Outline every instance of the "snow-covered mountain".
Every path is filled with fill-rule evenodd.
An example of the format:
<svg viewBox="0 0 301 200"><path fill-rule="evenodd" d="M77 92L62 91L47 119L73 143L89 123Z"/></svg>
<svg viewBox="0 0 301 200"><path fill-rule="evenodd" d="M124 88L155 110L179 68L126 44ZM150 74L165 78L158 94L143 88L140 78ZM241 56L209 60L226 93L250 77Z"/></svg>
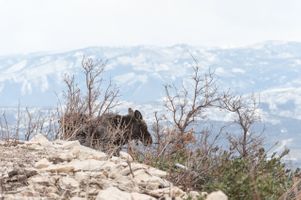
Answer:
<svg viewBox="0 0 301 200"><path fill-rule="evenodd" d="M263 43L239 48L209 48L184 45L178 45L166 47L143 46L127 47L94 47L65 52L51 53L44 52L22 55L0 56L0 106L16 106L19 102L24 106L56 106L57 98L64 88L62 79L67 72L77 74L76 78L81 82L85 81L79 77L81 61L84 55L108 60L105 76L107 80L111 78L120 88L122 100L135 105L143 105L145 113L152 112L163 95L163 85L167 83L178 83L191 74L191 68L194 63L191 54L197 58L204 71L209 67L215 71L219 85L225 89L230 88L238 94L246 95L252 93L260 94L261 107L263 112L266 125L267 138L272 142L279 140L282 146L287 145L292 148L292 159L301 159L301 150L299 146L301 139L301 43L293 42L278 42L271 41Z"/></svg>

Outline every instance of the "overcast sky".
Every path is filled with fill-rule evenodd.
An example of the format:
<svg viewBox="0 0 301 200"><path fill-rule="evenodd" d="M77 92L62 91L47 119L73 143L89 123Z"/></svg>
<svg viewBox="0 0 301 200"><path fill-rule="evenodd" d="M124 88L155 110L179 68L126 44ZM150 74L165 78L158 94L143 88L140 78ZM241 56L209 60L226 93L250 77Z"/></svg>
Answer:
<svg viewBox="0 0 301 200"><path fill-rule="evenodd" d="M221 46L226 47L247 45L269 40L301 41L301 0L295 0L106 0L0 0L0 54L23 53L39 51L65 50L93 46L123 46L144 44L165 46L180 43L207 46Z"/></svg>

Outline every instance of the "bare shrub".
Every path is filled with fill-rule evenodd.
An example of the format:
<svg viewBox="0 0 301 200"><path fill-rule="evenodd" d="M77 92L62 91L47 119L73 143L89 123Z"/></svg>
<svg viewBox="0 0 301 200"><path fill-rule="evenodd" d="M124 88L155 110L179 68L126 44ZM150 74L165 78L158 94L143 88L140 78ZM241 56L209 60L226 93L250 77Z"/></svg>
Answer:
<svg viewBox="0 0 301 200"><path fill-rule="evenodd" d="M121 115L112 113L112 109L119 104L117 100L119 92L116 86L110 81L104 87L104 80L102 77L106 65L106 61L99 61L95 62L93 59L84 57L82 64L83 73L85 80L85 87L83 91L76 83L74 76L66 76L65 81L67 89L64 93L65 103L66 107L62 109L63 111L59 121L63 139L68 140L79 140L82 145L102 150L110 154L118 154L122 146L129 143L132 140L139 140L145 144L152 143L152 140L146 124L140 112L129 109L129 113L126 115Z"/></svg>
<svg viewBox="0 0 301 200"><path fill-rule="evenodd" d="M223 151L217 146L217 141L223 131L213 134L209 128L204 130L198 130L200 121L206 120L206 114L211 108L218 107L223 96L219 92L216 83L214 73L210 70L206 73L202 73L197 61L194 58L195 64L191 78L184 84L180 86L172 85L167 85L164 87L166 96L164 102L164 106L167 112L161 115L155 112L154 117L153 129L154 145L145 150L138 149L137 147L133 146L132 156L136 159L169 172L169 179L174 183L181 186L185 189L193 189L207 181L210 173L214 171L216 165L218 164Z"/></svg>
<svg viewBox="0 0 301 200"><path fill-rule="evenodd" d="M51 140L55 139L58 131L57 122L56 124L57 118L57 111L52 109L46 111L32 110L32 111L27 107L26 107L22 116L22 122L24 125L24 140L28 141L29 140L35 135L40 133L44 134L47 138Z"/></svg>
<svg viewBox="0 0 301 200"><path fill-rule="evenodd" d="M166 94L164 106L170 114L174 127L178 133L179 143L184 142L186 132L191 132L192 128L191 125L197 120L199 120L203 117L205 117L205 111L211 107L216 106L220 99L214 77L214 73L209 70L208 73L201 74L201 70L196 59L194 59L195 65L193 68L193 73L188 86L183 85L179 88L173 84L172 86L168 85L165 86L165 94Z"/></svg>
<svg viewBox="0 0 301 200"><path fill-rule="evenodd" d="M164 105L167 111L161 115L155 112L153 126L154 145L145 149L140 149L136 146L131 146L131 155L137 160L153 166L167 171L169 175L169 180L187 190L212 191L218 189L225 191L230 199L263 199L270 196L275 199L281 195L290 184L289 177L281 160L287 153L286 151L279 155L275 154L269 157L269 152L264 149L264 141L262 135L264 128L260 131L257 126L260 121L260 113L258 109L258 102L254 95L250 97L245 97L233 95L228 91L224 92L219 90L216 84L214 73L209 70L209 73L202 74L195 59L195 65L193 69L193 74L189 82L179 87L174 85L168 85L164 86L166 95ZM225 123L219 130L213 127L202 125L208 120L207 115L212 109L221 111L221 114L231 114L233 121ZM274 185L270 184L272 181Z"/></svg>
<svg viewBox="0 0 301 200"><path fill-rule="evenodd" d="M5 113L4 111L0 119L1 135L1 140L3 140L9 142L9 141L19 139L15 137L17 136L16 135L14 131L9 124ZM15 129L17 129L16 127Z"/></svg>
<svg viewBox="0 0 301 200"><path fill-rule="evenodd" d="M14 117L10 116L9 120L5 111L0 118L1 140L13 142L20 142L20 140L27 140L31 139L34 135L43 133L48 139L54 139L57 132L57 125L56 121L57 117L56 116L57 114L55 110L51 109L48 110L36 108L29 108L27 107L23 108L19 105L16 111L10 111L18 114Z"/></svg>
<svg viewBox="0 0 301 200"><path fill-rule="evenodd" d="M107 62L102 60L96 61L91 58L84 57L82 61L82 65L83 73L85 81L85 89L83 94L80 88L75 81L74 75L65 77L64 81L68 89L64 93L64 103L65 107L61 109L61 116L59 121L60 125L61 138L66 140L70 140L75 139L80 136L80 133L84 127L92 127L86 130L91 130L86 134L86 139L89 141L82 142L91 147L94 139L95 133L91 132L91 131L96 129L92 126L96 126L93 118L101 116L111 111L118 103L117 99L119 92L118 88L110 82L106 85L104 84L104 80L102 76L104 72L105 68Z"/></svg>

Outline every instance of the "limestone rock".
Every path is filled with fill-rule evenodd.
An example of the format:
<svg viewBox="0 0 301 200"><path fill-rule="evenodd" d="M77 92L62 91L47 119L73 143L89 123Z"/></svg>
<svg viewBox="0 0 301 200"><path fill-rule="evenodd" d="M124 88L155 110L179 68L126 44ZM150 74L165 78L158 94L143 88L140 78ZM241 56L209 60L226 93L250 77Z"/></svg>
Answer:
<svg viewBox="0 0 301 200"><path fill-rule="evenodd" d="M51 163L45 158L44 158L40 160L35 164L36 169L37 168L38 169L45 168L51 165Z"/></svg>
<svg viewBox="0 0 301 200"><path fill-rule="evenodd" d="M157 199L153 197L148 195L137 193L131 193L131 199L134 200L155 200Z"/></svg>
<svg viewBox="0 0 301 200"><path fill-rule="evenodd" d="M76 156L69 152L61 152L63 153L51 155L48 159L50 161L54 163L55 164L65 162L69 162L75 158Z"/></svg>
<svg viewBox="0 0 301 200"><path fill-rule="evenodd" d="M29 143L33 143L42 145L43 146L47 146L51 145L51 143L44 135L40 134L36 134L29 142Z"/></svg>
<svg viewBox="0 0 301 200"><path fill-rule="evenodd" d="M133 159L131 155L123 151L120 151L120 155L119 153L120 158L130 162L134 161L133 160Z"/></svg>
<svg viewBox="0 0 301 200"><path fill-rule="evenodd" d="M68 164L73 167L75 171L94 171L107 170L105 169L109 170L114 167L115 167L115 164L111 162L107 161L95 160L93 159L79 160L75 159L77 160L73 160Z"/></svg>
<svg viewBox="0 0 301 200"><path fill-rule="evenodd" d="M75 179L68 176L67 177L63 177L59 180L59 184L62 189L66 189L70 188L74 189L79 187L79 184Z"/></svg>
<svg viewBox="0 0 301 200"><path fill-rule="evenodd" d="M203 197L203 195L196 191L190 191L188 194L188 195L192 200L196 200L202 197Z"/></svg>
<svg viewBox="0 0 301 200"><path fill-rule="evenodd" d="M165 198L169 197L174 198L180 198L184 199L188 198L188 195L183 191L177 187L171 187L169 188L165 188L153 190L150 190L148 193L152 196L156 198L161 198L165 197Z"/></svg>
<svg viewBox="0 0 301 200"><path fill-rule="evenodd" d="M130 192L138 192L140 191L139 186L133 179L134 178L132 178L125 176L120 176L115 180L115 184L120 190Z"/></svg>
<svg viewBox="0 0 301 200"><path fill-rule="evenodd" d="M48 172L57 173L71 173L75 172L75 167L71 165L65 164L60 164L56 165L51 165L48 167L41 170L43 170Z"/></svg>
<svg viewBox="0 0 301 200"><path fill-rule="evenodd" d="M75 147L79 147L81 146L78 140L74 141L61 141L63 142L59 141L56 141L56 143L61 143L62 146L60 147L67 150L69 150Z"/></svg>
<svg viewBox="0 0 301 200"><path fill-rule="evenodd" d="M167 176L167 172L161 170L151 167L150 166L147 170L149 174L151 174L153 176L162 177L160 178L165 178Z"/></svg>
<svg viewBox="0 0 301 200"><path fill-rule="evenodd" d="M215 192L210 193L207 197L206 200L228 200L228 197L221 191L217 191Z"/></svg>
<svg viewBox="0 0 301 200"><path fill-rule="evenodd" d="M104 190L101 190L98 194L96 198L96 200L109 200L107 199L114 200L131 200L131 194L126 192L124 192L115 187L110 187Z"/></svg>
<svg viewBox="0 0 301 200"><path fill-rule="evenodd" d="M74 157L75 156L77 159L82 160L90 159L101 160L106 160L107 156L105 153L98 151L95 150L84 146L79 146L75 145L77 146L72 146L74 147L70 150Z"/></svg>
<svg viewBox="0 0 301 200"><path fill-rule="evenodd" d="M35 176L31 178L30 177L29 183L32 183L32 185L38 184L39 185L49 186L51 185L50 178L46 176Z"/></svg>
<svg viewBox="0 0 301 200"><path fill-rule="evenodd" d="M86 198L80 197L73 197L69 200L86 200Z"/></svg>

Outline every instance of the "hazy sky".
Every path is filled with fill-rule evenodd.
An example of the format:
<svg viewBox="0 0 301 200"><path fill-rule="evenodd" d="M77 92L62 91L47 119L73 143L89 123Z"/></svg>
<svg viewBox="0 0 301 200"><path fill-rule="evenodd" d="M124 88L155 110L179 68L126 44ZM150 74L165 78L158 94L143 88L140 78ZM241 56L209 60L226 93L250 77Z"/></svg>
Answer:
<svg viewBox="0 0 301 200"><path fill-rule="evenodd" d="M0 0L0 54L23 53L38 51L61 50L103 45L110 46L116 46L147 44L152 45L171 45L179 43L208 46L240 46L270 40L301 41L301 0L295 0L106 0Z"/></svg>

